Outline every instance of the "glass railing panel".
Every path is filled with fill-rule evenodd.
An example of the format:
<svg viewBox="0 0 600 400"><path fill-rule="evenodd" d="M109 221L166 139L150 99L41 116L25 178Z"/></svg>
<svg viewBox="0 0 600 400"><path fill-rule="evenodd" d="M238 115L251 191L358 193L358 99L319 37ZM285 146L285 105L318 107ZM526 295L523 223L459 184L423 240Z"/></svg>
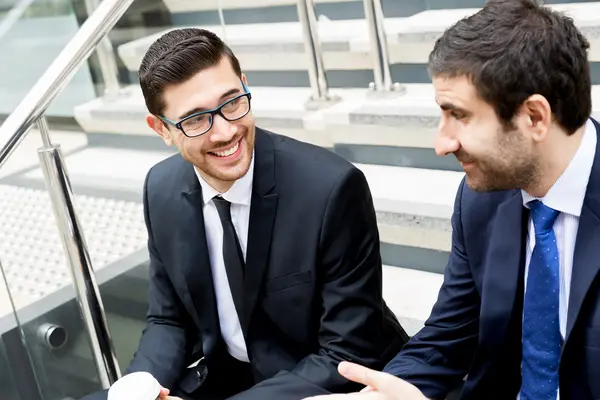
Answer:
<svg viewBox="0 0 600 400"><path fill-rule="evenodd" d="M3 56L0 65L0 115L6 116L11 112L42 75L48 66L57 56L78 29L80 22L70 1L64 0L14 0L2 2L3 13L0 17L0 52ZM82 68L75 75L62 94L58 96L48 111L50 115L63 118L72 118L75 105L96 98L92 76L88 68Z"/></svg>

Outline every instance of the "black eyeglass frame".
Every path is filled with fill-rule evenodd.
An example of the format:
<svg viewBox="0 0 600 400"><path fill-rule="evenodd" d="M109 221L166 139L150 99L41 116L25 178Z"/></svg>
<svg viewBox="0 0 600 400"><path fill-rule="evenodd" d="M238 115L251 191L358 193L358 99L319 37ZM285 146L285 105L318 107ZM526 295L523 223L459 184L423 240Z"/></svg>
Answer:
<svg viewBox="0 0 600 400"><path fill-rule="evenodd" d="M226 120L230 122L233 122L245 117L251 110L251 101L252 97L251 93L243 82L242 83L245 92L237 96L226 101L214 109L194 113L184 118L177 122L171 120L163 116L158 116L161 120L174 126L182 132L187 137L192 138L200 136L205 134L211 130L214 122L214 116L219 115ZM210 116L209 127L202 133L191 135L185 132L182 125L184 122L190 119L207 113ZM222 111L223 108L232 102L243 97L248 97L248 110L242 115L233 119L226 117Z"/></svg>

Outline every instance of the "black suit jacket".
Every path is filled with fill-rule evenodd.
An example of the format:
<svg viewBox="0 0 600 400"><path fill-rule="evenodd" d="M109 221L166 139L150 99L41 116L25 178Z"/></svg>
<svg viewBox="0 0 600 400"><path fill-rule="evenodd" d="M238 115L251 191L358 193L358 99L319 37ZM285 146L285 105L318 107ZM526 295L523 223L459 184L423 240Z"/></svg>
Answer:
<svg viewBox="0 0 600 400"><path fill-rule="evenodd" d="M442 399L467 375L462 394L463 399L493 399L514 400L521 387L521 336L524 284L525 245L529 212L523 205L520 190L478 193L469 189L463 181L458 191L452 222L453 231L451 253L438 299L424 328L410 340L403 351L384 369L416 385L431 399ZM580 218L574 257L567 323L567 332L560 362L560 400L600 400L600 137ZM600 127L594 120L598 133Z"/></svg>
<svg viewBox="0 0 600 400"><path fill-rule="evenodd" d="M353 391L356 387L341 377L335 369L340 360L348 360L380 369L396 354L408 338L382 299L382 271L376 217L367 183L360 170L327 150L274 134L257 128L245 280L245 314L241 323L246 339L255 387L238 395L240 399L298 399L319 393ZM207 381L228 375L221 361L228 357L220 331L204 225L201 187L191 165L176 155L154 166L146 178L144 194L145 216L149 235L150 281L148 323L129 371L150 371L163 386L173 389L179 387L191 394L202 382L186 366L202 353L208 374ZM233 376L223 380L224 384L236 382Z"/></svg>

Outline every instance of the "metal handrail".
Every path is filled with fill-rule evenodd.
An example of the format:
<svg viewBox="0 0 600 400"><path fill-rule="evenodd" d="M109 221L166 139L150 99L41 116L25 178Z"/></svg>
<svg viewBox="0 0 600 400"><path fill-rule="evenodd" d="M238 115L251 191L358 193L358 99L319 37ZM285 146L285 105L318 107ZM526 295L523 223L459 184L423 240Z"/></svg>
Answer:
<svg viewBox="0 0 600 400"><path fill-rule="evenodd" d="M121 375L106 316L88 249L84 236L83 228L80 223L77 214L69 177L60 146L52 143L50 137L50 132L45 118L43 115L37 122L44 146L37 150L41 167L55 217L59 234L70 270L81 316L89 338L92 357L95 363L101 385L105 389L110 387Z"/></svg>
<svg viewBox="0 0 600 400"><path fill-rule="evenodd" d="M318 24L314 8L313 0L300 0L298 3L298 16L303 29L303 35L305 43L305 50L309 56L309 75L312 91L313 100L325 100L328 96L328 86L323 63L323 57L318 30Z"/></svg>
<svg viewBox="0 0 600 400"><path fill-rule="evenodd" d="M326 76L320 39L318 29L318 22L315 11L314 4L314 0L298 0L297 5L298 16L302 28L305 51L309 57L309 65L308 72L312 95L306 105L307 109L316 109L339 102L340 98L330 94Z"/></svg>
<svg viewBox="0 0 600 400"><path fill-rule="evenodd" d="M381 0L364 0L364 8L366 21L368 26L373 64L374 81L370 85L370 89L379 92L387 92L394 91L398 93L403 91L402 85L393 82L390 69L389 53L385 28L384 23L385 19L381 2Z"/></svg>
<svg viewBox="0 0 600 400"><path fill-rule="evenodd" d="M65 87L80 67L105 38L107 34L122 16L134 0L104 0L82 25L75 35L15 109L0 128L0 169L23 140L34 124L38 124L44 145L38 152L44 177L57 223L59 233L66 253L81 314L90 342L93 357L102 387L107 388L121 376L94 272L81 226L76 213L71 187L60 147L52 143L44 116L46 110L55 98Z"/></svg>
<svg viewBox="0 0 600 400"><path fill-rule="evenodd" d="M44 113L51 103L71 79L75 73L91 54L100 42L122 16L134 0L104 0L99 5L96 11L88 17L74 36L40 78L33 87L0 127L0 169L19 145L31 128Z"/></svg>
<svg viewBox="0 0 600 400"><path fill-rule="evenodd" d="M108 36L105 36L99 43L96 48L96 52L101 75L104 83L104 93L105 97L111 97L118 96L120 89L119 75L117 61L113 46ZM102 0L85 0L85 5L88 15L93 13L99 6Z"/></svg>

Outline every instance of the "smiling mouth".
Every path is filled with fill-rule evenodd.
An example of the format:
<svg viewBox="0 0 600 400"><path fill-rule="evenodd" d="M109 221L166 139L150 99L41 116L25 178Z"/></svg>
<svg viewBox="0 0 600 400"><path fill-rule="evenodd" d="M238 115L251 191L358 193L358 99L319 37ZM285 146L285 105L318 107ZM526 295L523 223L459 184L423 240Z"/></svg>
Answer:
<svg viewBox="0 0 600 400"><path fill-rule="evenodd" d="M235 153L238 149L240 145L241 139L240 139L230 148L226 150L217 152L208 152L211 154L218 157L227 157Z"/></svg>

